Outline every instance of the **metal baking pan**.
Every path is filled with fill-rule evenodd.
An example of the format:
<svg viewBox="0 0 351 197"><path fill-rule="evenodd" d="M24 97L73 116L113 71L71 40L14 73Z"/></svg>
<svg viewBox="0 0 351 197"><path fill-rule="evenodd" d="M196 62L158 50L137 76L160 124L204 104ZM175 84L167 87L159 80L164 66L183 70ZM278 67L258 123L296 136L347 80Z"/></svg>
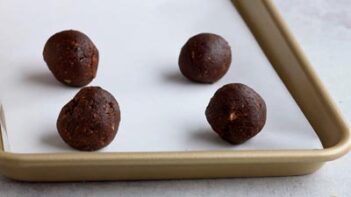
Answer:
<svg viewBox="0 0 351 197"><path fill-rule="evenodd" d="M285 176L309 174L319 169L326 162L339 158L350 150L351 144L349 127L335 105L291 34L283 20L270 0L236 0L232 2L240 13L275 70L291 94L318 136L323 147L322 149L282 149L232 150L188 151L108 152L88 152L40 153L14 153L5 150L4 140L0 137L0 174L13 179L27 181L43 181L118 180L172 179L240 177ZM2 113L1 118L1 132L5 131L6 124Z"/></svg>

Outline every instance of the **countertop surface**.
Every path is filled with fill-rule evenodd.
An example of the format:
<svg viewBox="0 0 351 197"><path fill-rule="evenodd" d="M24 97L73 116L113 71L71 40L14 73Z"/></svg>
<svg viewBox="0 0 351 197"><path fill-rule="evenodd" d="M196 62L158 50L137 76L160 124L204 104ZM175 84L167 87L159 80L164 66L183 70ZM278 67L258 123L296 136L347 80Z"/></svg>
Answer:
<svg viewBox="0 0 351 197"><path fill-rule="evenodd" d="M351 164L351 153L335 161L330 162L314 174L297 177L259 178L203 180L148 181L122 182L95 182L73 183L23 183L12 181L0 176L0 197L11 196L33 196L37 197L44 196L329 196L349 196L351 192L351 176L348 172ZM351 35L351 14L349 10L351 6L351 1L347 0L330 1L326 0L273 0L276 4L322 80L348 121L351 122L351 93L350 89L351 83Z"/></svg>

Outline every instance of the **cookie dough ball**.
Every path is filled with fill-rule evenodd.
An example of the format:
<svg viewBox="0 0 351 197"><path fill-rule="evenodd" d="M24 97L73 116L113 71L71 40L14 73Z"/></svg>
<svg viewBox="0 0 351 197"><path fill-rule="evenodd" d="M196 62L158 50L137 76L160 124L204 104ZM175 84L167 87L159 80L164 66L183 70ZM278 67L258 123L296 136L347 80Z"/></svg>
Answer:
<svg viewBox="0 0 351 197"><path fill-rule="evenodd" d="M99 56L98 50L88 36L81 32L72 30L67 30L55 34L49 38L45 45L43 53L43 57L49 68L57 80L69 86L77 87L81 87L86 85L92 81L95 78L98 66Z"/></svg>
<svg viewBox="0 0 351 197"><path fill-rule="evenodd" d="M213 83L217 81L225 75L229 68L231 63L231 49L228 43L225 39L218 35L209 33L202 33L190 38L182 48L180 53L179 60L179 67L182 74L187 78L193 81L201 83Z"/></svg>
<svg viewBox="0 0 351 197"><path fill-rule="evenodd" d="M99 87L87 87L81 89L72 100L67 103L62 109L57 120L57 128L60 135L67 144L76 149L84 151L94 151L103 148L112 142L118 130L120 119L120 111L119 106L115 98L107 91Z"/></svg>
<svg viewBox="0 0 351 197"><path fill-rule="evenodd" d="M248 86L238 83L231 83L233 84L228 84L217 90L213 97L211 99L206 111L206 117L213 130L224 140L232 144L239 144L248 140L260 132L264 126L266 121L266 105L261 96Z"/></svg>

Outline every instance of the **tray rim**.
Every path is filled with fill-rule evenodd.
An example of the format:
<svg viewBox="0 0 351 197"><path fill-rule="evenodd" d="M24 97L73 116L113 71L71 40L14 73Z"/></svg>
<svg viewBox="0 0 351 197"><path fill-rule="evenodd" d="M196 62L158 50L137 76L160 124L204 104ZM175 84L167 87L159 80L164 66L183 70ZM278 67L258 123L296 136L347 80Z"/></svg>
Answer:
<svg viewBox="0 0 351 197"><path fill-rule="evenodd" d="M0 137L0 172L10 177L13 169L22 169L29 170L33 167L43 167L41 168L60 166L58 167L71 166L107 165L120 166L142 166L188 165L192 166L197 165L246 164L250 163L255 164L278 163L318 163L320 167L324 162L336 159L347 153L351 148L351 139L349 127L337 107L314 71L285 23L271 0L265 0L254 2L256 0L233 0L234 5L238 8L242 15L246 15L243 7L255 4L261 4L270 14L273 19L275 24L288 44L291 50L296 56L302 66L301 68L319 94L327 109L333 116L339 127L340 140L335 145L321 149L280 150L232 150L210 151L197 151L149 152L130 152L110 153L88 152L58 153L28 153L30 154L5 152L2 137ZM23 180L32 180L28 177ZM17 176L16 179L23 179Z"/></svg>

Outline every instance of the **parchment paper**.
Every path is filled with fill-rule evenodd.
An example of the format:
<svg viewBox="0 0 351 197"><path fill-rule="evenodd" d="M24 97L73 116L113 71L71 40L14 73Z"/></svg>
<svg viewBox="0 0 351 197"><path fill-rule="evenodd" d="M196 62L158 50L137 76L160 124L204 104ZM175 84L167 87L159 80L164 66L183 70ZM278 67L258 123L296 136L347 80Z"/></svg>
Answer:
<svg viewBox="0 0 351 197"><path fill-rule="evenodd" d="M116 139L102 152L137 151L179 151L233 149L286 149L321 148L321 144L310 125L277 75L233 5L229 0L129 0L119 1L77 0L27 1L14 0L0 2L0 22L1 26L0 37L0 97L5 111L7 132L6 143L6 151L24 153L76 151L66 145L59 136L56 129L56 120L60 110L80 89L63 86L53 78L42 58L42 50L47 39L56 32L68 29L75 29L84 32L93 40L100 52L99 68L96 79L89 85L100 86L112 93L120 104L122 118ZM266 101L268 112L267 122L262 132L246 143L238 146L232 146L221 140L211 129L206 120L204 112L209 101L216 90L225 84L234 82L244 83L256 90ZM231 44L233 61L229 72L218 82L211 85L195 84L186 80L180 73L178 67L178 57L180 49L189 37L202 32L212 32L223 36Z"/></svg>

